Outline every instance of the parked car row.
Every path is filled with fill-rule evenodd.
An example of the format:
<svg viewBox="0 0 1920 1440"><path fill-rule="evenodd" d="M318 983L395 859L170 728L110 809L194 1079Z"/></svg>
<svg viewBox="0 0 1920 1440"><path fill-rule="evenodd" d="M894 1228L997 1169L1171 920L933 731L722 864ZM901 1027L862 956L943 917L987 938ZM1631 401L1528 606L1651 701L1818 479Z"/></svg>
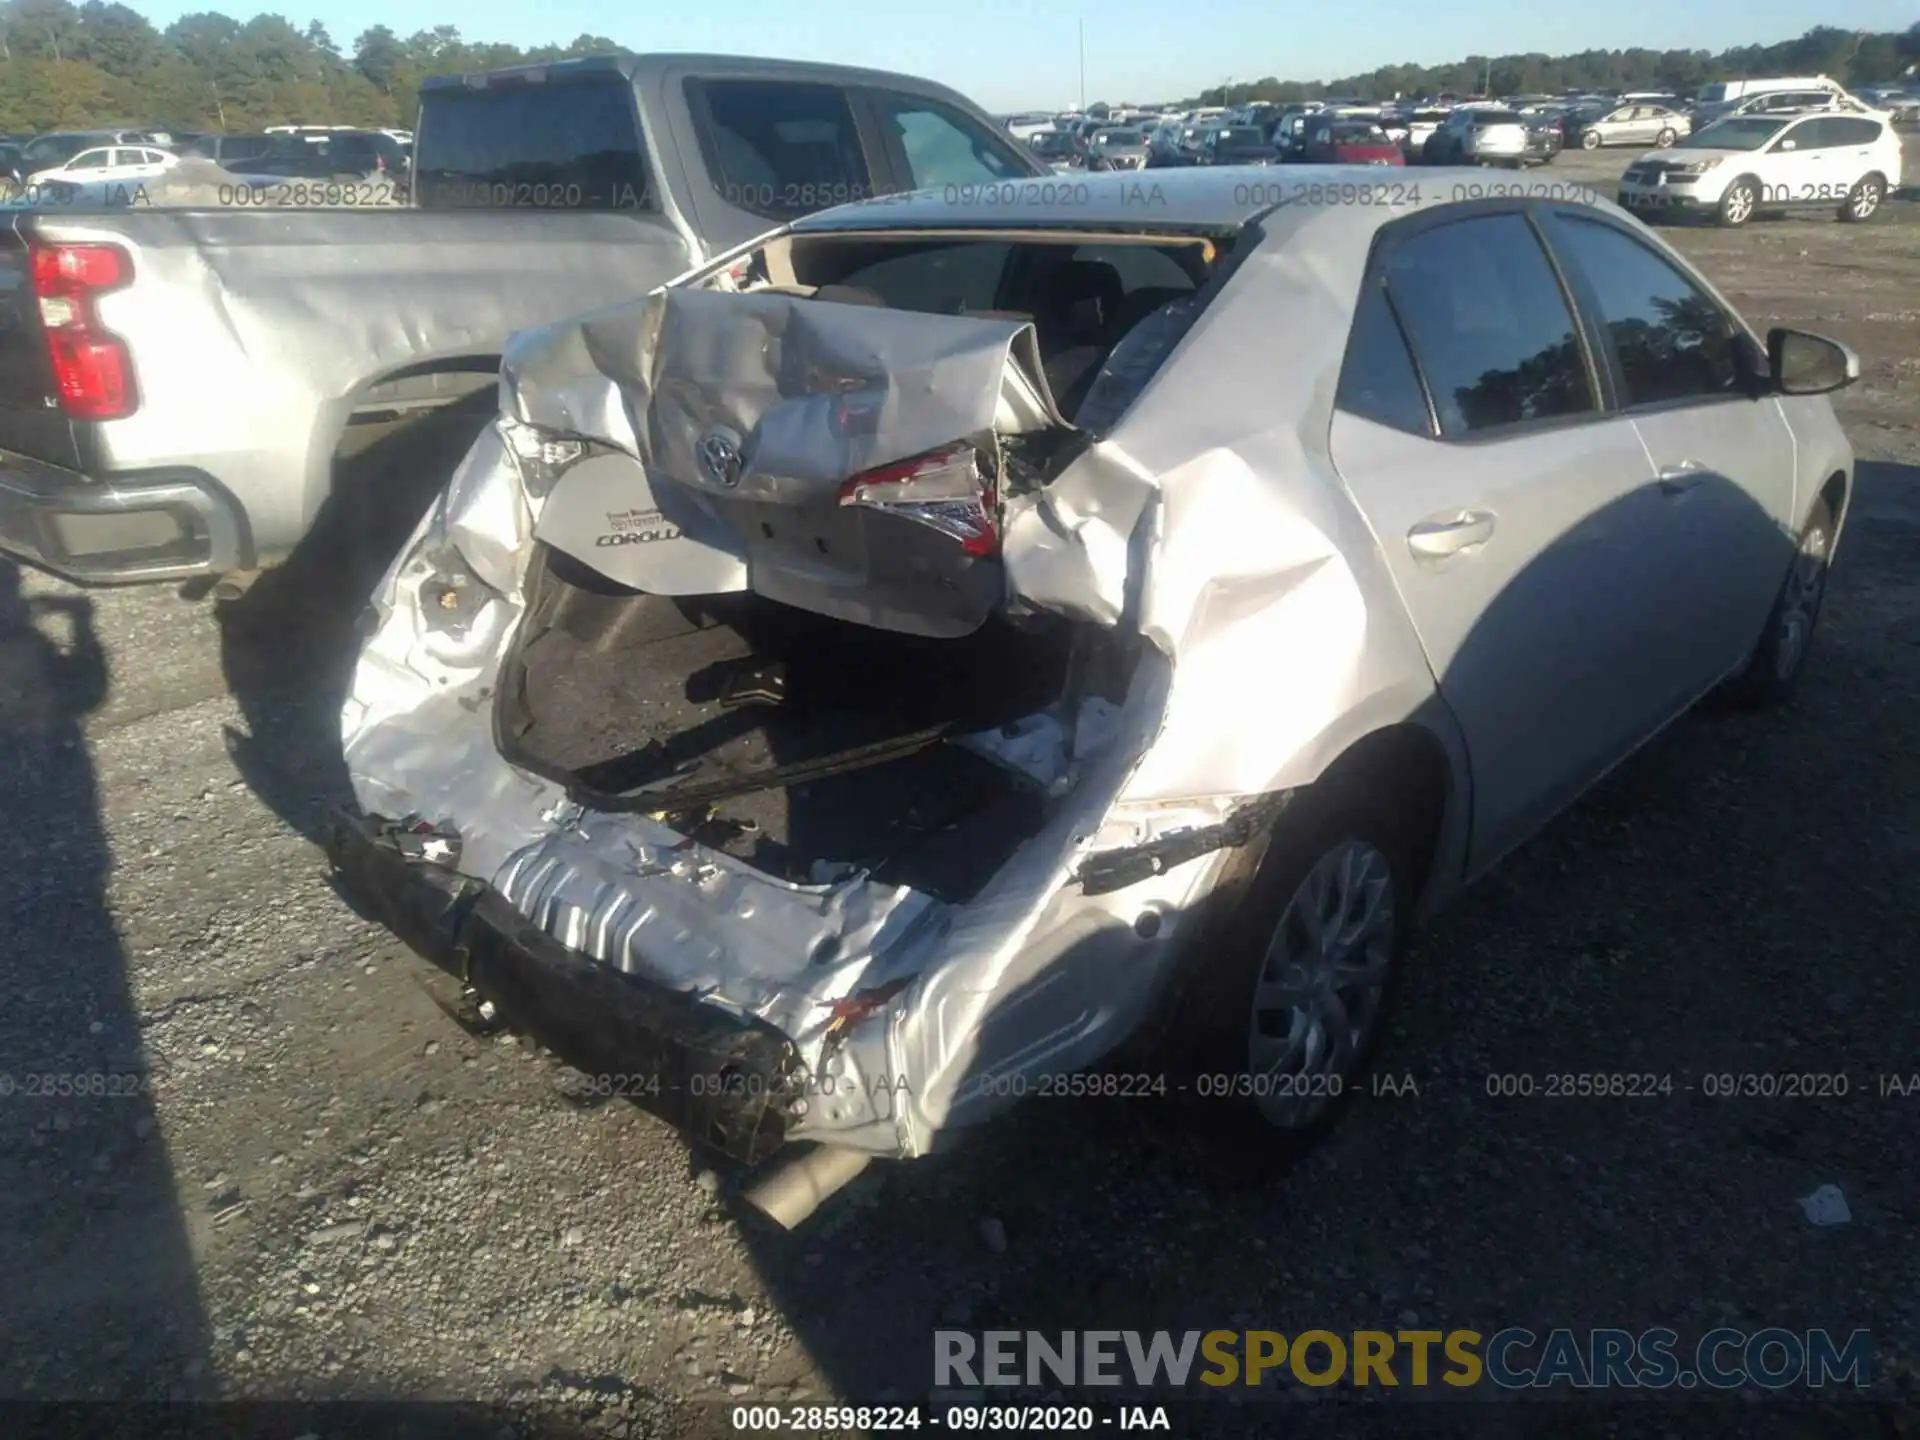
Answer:
<svg viewBox="0 0 1920 1440"><path fill-rule="evenodd" d="M124 130L52 133L12 143L0 150L0 164L15 185L33 189L45 186L114 182L135 183L158 179L188 156L212 160L225 169L250 176L317 179L387 177L403 182L411 164L411 133L334 127L270 127L265 133L246 135Z"/></svg>
<svg viewBox="0 0 1920 1440"><path fill-rule="evenodd" d="M1261 101L1234 109L1206 107L1158 117L1127 113L1129 128L1143 133L1149 168L1223 163L1264 164L1317 159L1347 150L1355 135L1346 133L1336 147L1326 131L1331 122L1373 126L1401 151L1398 161L1368 157L1369 163L1471 163L1514 166L1550 163L1564 148L1671 147L1708 123L1734 115L1780 115L1822 110L1859 114L1879 113L1895 124L1920 119L1920 95L1894 86L1865 87L1852 94L1826 76L1747 79L1711 84L1692 97L1669 91L1510 96L1500 99L1449 94L1377 103L1335 98L1286 106ZM1089 139L1109 118L1021 116L1021 133L1056 169L1106 169ZM1247 134L1260 131L1264 144Z"/></svg>

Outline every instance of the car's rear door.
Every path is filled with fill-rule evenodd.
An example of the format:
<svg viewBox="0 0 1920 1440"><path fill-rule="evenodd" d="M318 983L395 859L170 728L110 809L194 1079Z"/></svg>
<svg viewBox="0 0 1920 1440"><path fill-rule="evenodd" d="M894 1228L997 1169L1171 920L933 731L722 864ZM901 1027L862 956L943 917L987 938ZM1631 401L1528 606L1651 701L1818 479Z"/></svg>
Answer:
<svg viewBox="0 0 1920 1440"><path fill-rule="evenodd" d="M1648 455L1630 418L1606 413L1599 369L1547 250L1521 206L1480 206L1431 211L1391 225L1378 239L1348 350L1330 442L1333 459L1372 527L1445 700L1464 733L1473 766L1472 865L1490 864L1664 721L1664 689L1643 670L1643 649L1668 610L1654 547L1664 511L1650 483Z"/></svg>
<svg viewBox="0 0 1920 1440"><path fill-rule="evenodd" d="M1581 207L1555 207L1546 215L1545 233L1583 307L1598 322L1611 390L1646 444L1660 501L1661 549L1678 560L1676 572L1661 581L1671 606L1646 657L1648 668L1664 664L1670 708L1678 709L1744 660L1759 635L1790 558L1789 527L1795 511L1795 445L1778 400L1750 381L1760 346L1698 280L1629 224Z"/></svg>

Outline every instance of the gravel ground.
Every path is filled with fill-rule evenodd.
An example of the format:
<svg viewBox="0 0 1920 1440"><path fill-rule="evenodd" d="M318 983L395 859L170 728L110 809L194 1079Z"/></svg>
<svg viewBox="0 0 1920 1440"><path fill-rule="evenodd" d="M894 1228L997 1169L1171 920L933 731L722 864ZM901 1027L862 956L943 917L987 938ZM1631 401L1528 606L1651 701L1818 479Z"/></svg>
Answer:
<svg viewBox="0 0 1920 1440"><path fill-rule="evenodd" d="M0 1119L0 1398L426 1398L554 1407L576 1432L653 1435L725 1428L704 1402L909 1399L925 1394L934 1326L1072 1328L1641 1326L1872 1329L1887 1387L1910 1394L1920 1316L1914 1158L1920 1098L1882 1098L1879 1077L1920 1072L1910 929L1920 848L1920 358L1920 204L1903 200L1866 228L1813 219L1675 234L1752 319L1821 328L1859 347L1866 375L1837 400L1862 459L1858 498L1801 700L1783 713L1687 717L1490 877L1422 939L1386 1069L1419 1092L1363 1101L1330 1144L1282 1179L1249 1185L1138 1109L1033 1103L950 1156L871 1171L794 1236L756 1222L738 1199L739 1180L627 1105L582 1103L555 1062L510 1039L473 1039L442 1014L437 975L335 897L312 839L322 805L344 793L333 734L353 607L338 564L305 556L223 613L162 588L82 594L0 565L0 948L13 1001L0 1012L0 1046L14 1084ZM1654 1427L1673 1434L1916 1434L1901 1403L1795 1409L1725 1400ZM1489 1074L1620 1070L1671 1074L1673 1096L1632 1102L1489 1098ZM1845 1073L1845 1099L1730 1102L1683 1090L1713 1071ZM352 464L437 484L461 444L455 423L378 436ZM1575 1411L1478 1405L1423 1410L1424 1433L1574 1428ZM29 1097L28 1075L96 1073L122 1095ZM1178 1417L1179 1433L1242 1433L1255 1409L1215 1404ZM1826 1182L1845 1191L1852 1223L1815 1229L1796 1200ZM1345 1434L1380 1410L1335 1400L1288 1410ZM1628 156L1570 156L1546 176L1611 178ZM1626 1434L1626 1418L1582 1409L1577 1420Z"/></svg>

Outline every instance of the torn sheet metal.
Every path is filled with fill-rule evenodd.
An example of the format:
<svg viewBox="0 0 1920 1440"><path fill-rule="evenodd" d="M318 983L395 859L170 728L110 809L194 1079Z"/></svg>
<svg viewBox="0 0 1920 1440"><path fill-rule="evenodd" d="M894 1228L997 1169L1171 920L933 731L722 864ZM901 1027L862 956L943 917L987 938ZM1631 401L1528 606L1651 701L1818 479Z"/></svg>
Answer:
<svg viewBox="0 0 1920 1440"><path fill-rule="evenodd" d="M1033 324L1020 320L924 314L819 301L786 293L669 289L638 302L519 338L503 364L502 398L516 417L545 431L601 441L631 458L630 469L611 456L578 466L562 480L537 534L624 585L668 595L744 589L840 619L938 637L968 634L1006 600L1000 557L966 550L947 535L889 514L840 503L848 479L963 441L982 455L984 502L992 512L1001 438L1068 426L1046 386ZM1085 499L1070 503L1063 530L1084 521Z"/></svg>
<svg viewBox="0 0 1920 1440"><path fill-rule="evenodd" d="M784 293L735 294L691 288L663 290L640 301L520 336L503 361L503 397L517 418L556 432L601 439L636 456L652 475L730 499L789 504L830 502L839 483L853 474L972 436L1066 425L1041 382L1034 326L1024 321L920 313L822 302ZM1017 356L1028 372L1009 384L1009 362Z"/></svg>
<svg viewBox="0 0 1920 1440"><path fill-rule="evenodd" d="M1109 627L1117 623L1126 609L1134 538L1158 489L1158 483L1110 442L1093 446L1043 489L1008 502L1002 544L1009 593L1026 606L1056 612Z"/></svg>

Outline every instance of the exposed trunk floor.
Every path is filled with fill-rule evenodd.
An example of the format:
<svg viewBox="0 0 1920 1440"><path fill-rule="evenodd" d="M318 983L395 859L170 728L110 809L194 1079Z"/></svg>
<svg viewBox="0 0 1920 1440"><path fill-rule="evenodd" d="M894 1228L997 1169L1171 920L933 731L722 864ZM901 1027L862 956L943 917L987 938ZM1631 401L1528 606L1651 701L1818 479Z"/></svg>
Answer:
<svg viewBox="0 0 1920 1440"><path fill-rule="evenodd" d="M518 647L502 674L501 730L523 760L606 792L672 779L737 784L738 793L710 803L710 821L688 825L697 838L789 880L819 879L814 862L872 868L878 877L958 899L978 889L1043 816L1043 800L1002 768L970 751L946 743L879 764L779 788L755 781L756 774L947 724L959 734L1020 718L1052 702L1065 686L1069 646L1060 629L1032 633L995 620L962 640L930 640L834 621L745 595L676 600L620 590L556 556L540 583Z"/></svg>

